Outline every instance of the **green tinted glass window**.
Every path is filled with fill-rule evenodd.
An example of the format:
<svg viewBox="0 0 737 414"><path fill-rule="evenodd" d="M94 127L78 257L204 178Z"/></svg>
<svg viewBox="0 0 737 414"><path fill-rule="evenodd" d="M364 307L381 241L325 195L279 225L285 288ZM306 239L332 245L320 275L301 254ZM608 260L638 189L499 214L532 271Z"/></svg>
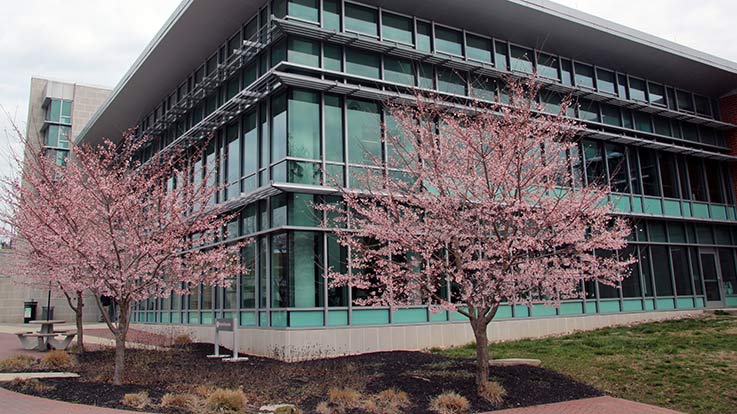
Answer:
<svg viewBox="0 0 737 414"><path fill-rule="evenodd" d="M406 59L396 58L389 56L385 56L384 61L384 74L385 80L410 86L414 86L415 82L414 81L413 66L411 61Z"/></svg>
<svg viewBox="0 0 737 414"><path fill-rule="evenodd" d="M640 79L629 77L629 95L630 99L640 101L647 102L647 98L646 85L645 81Z"/></svg>
<svg viewBox="0 0 737 414"><path fill-rule="evenodd" d="M545 78L558 80L560 77L558 67L558 58L555 56L542 53L538 55L538 63L537 67L538 75Z"/></svg>
<svg viewBox="0 0 737 414"><path fill-rule="evenodd" d="M329 44L324 44L324 65L325 69L333 71L342 72L343 68L342 55L342 49L340 46Z"/></svg>
<svg viewBox="0 0 737 414"><path fill-rule="evenodd" d="M492 45L491 40L477 36L471 35L467 35L466 41L467 43L467 54L469 59L471 59L486 63L492 63Z"/></svg>
<svg viewBox="0 0 737 414"><path fill-rule="evenodd" d="M430 52L432 49L432 44L431 25L427 23L417 21L417 44L416 46L418 50L426 52Z"/></svg>
<svg viewBox="0 0 737 414"><path fill-rule="evenodd" d="M459 95L467 95L467 85L463 74L448 68L443 68L438 70L438 91L448 93Z"/></svg>
<svg viewBox="0 0 737 414"><path fill-rule="evenodd" d="M508 70L508 44L500 41L495 41L495 65L497 69L504 70Z"/></svg>
<svg viewBox="0 0 737 414"><path fill-rule="evenodd" d="M575 62L574 65L576 86L584 87L592 89L594 88L594 71L592 66L580 63L581 62Z"/></svg>
<svg viewBox="0 0 737 414"><path fill-rule="evenodd" d="M257 113L253 112L245 116L243 120L243 163L244 175L249 175L254 173L257 171L258 163L258 142L257 119Z"/></svg>
<svg viewBox="0 0 737 414"><path fill-rule="evenodd" d="M435 43L436 51L441 52L462 56L463 54L463 37L462 32L444 27L436 26L435 29Z"/></svg>
<svg viewBox="0 0 737 414"><path fill-rule="evenodd" d="M324 21L323 24L324 28L331 30L340 31L341 29L341 19L340 2L336 0L323 0L323 17Z"/></svg>
<svg viewBox="0 0 737 414"><path fill-rule="evenodd" d="M382 13L382 35L384 39L391 40L408 44L413 44L413 23L412 19L394 14L388 13Z"/></svg>
<svg viewBox="0 0 737 414"><path fill-rule="evenodd" d="M283 159L287 154L287 102L286 93L272 98L271 110L272 124L272 144L271 161L273 162Z"/></svg>
<svg viewBox="0 0 737 414"><path fill-rule="evenodd" d="M423 63L419 65L419 87L426 89L434 89L434 76L433 67L431 64Z"/></svg>
<svg viewBox="0 0 737 414"><path fill-rule="evenodd" d="M347 114L348 138L349 162L359 164L372 164L376 161L380 161L382 156L382 138L381 115L380 109L378 103L349 99L347 102L348 113Z"/></svg>
<svg viewBox="0 0 737 414"><path fill-rule="evenodd" d="M308 66L316 67L320 67L320 43L316 41L297 38L290 38L288 44L289 44L288 51L288 60L291 62Z"/></svg>
<svg viewBox="0 0 737 414"><path fill-rule="evenodd" d="M71 124L72 120L72 102L70 101L62 101L61 112L60 122L68 124Z"/></svg>
<svg viewBox="0 0 737 414"><path fill-rule="evenodd" d="M325 144L326 160L331 161L344 162L343 132L344 128L343 121L343 98L333 95L325 95Z"/></svg>
<svg viewBox="0 0 737 414"><path fill-rule="evenodd" d="M345 3L345 26L346 30L367 34L374 36L378 36L378 11L375 9L351 3Z"/></svg>
<svg viewBox="0 0 737 414"><path fill-rule="evenodd" d="M319 22L319 0L289 0L288 11L290 16L299 18L315 22Z"/></svg>
<svg viewBox="0 0 737 414"><path fill-rule="evenodd" d="M380 79L380 58L378 54L355 49L346 49L346 72L350 74L371 78Z"/></svg>
<svg viewBox="0 0 737 414"><path fill-rule="evenodd" d="M289 118L288 123L288 155L294 157L310 159L320 159L320 97L318 93L300 90L293 90L290 94L288 109Z"/></svg>
<svg viewBox="0 0 737 414"><path fill-rule="evenodd" d="M599 68L596 72L597 74L597 86L599 91L611 94L616 96L616 86L615 75L613 72Z"/></svg>
<svg viewBox="0 0 737 414"><path fill-rule="evenodd" d="M510 46L510 66L511 70L531 74L533 71L533 57L532 50L516 46Z"/></svg>
<svg viewBox="0 0 737 414"><path fill-rule="evenodd" d="M613 105L607 104L601 104L602 118L602 122L609 125L616 126L622 126L622 120L621 120L619 108Z"/></svg>

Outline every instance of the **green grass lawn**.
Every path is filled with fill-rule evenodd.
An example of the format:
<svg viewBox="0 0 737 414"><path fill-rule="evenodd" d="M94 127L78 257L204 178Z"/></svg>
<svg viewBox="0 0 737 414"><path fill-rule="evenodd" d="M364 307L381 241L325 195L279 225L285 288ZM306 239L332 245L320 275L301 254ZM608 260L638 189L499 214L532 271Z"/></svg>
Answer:
<svg viewBox="0 0 737 414"><path fill-rule="evenodd" d="M563 337L494 344L490 347L492 358L534 358L542 360L543 366L566 374L582 382L590 384L613 396L669 408L692 414L737 414L737 318L721 316L708 317L646 324L630 327L609 328L596 331L578 333ZM475 353L473 345L437 352L456 357L473 357Z"/></svg>

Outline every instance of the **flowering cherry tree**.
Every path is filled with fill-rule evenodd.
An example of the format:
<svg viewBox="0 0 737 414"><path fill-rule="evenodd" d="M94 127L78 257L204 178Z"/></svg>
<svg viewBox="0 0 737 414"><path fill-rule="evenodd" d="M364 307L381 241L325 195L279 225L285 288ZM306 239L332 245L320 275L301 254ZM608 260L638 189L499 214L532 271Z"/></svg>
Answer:
<svg viewBox="0 0 737 414"><path fill-rule="evenodd" d="M25 247L16 252L18 271L25 276L50 281L72 291L91 291L116 342L114 384L121 384L124 370L126 336L129 328L132 306L135 302L168 297L172 294L186 294L201 283L223 287L244 270L239 262L239 246L220 244L222 229L232 217L212 202L219 189L214 170L200 164L202 151L177 150L155 155L143 165L136 156L147 142L127 133L118 144L107 140L99 146L72 146L71 155L65 166L59 166L41 153L34 157L33 167L24 169L20 180L11 183L5 197L13 212L2 217L15 231ZM118 304L120 316L114 321L103 308L101 296L107 296Z"/></svg>
<svg viewBox="0 0 737 414"><path fill-rule="evenodd" d="M630 230L623 220L613 218L605 184L582 187L569 154L576 154L576 134L582 129L572 120L562 117L569 103L564 103L559 115L545 114L535 100L539 89L535 81L508 81L510 100L507 105L491 105L473 101L470 108L459 110L459 105L435 97L418 95L410 104L388 104L389 120L385 126L388 172L384 174L370 173L352 177L359 183L342 191L345 206L321 205L331 219L326 225L335 229L340 244L350 249L350 273L327 272L333 286L350 286L365 292L356 301L358 305L401 307L421 303L431 304L431 310L456 311L469 319L476 340L477 362L476 384L480 387L489 379L488 327L502 303L530 305L539 301L555 307L562 299L581 297L582 281L594 280L610 286L619 283L634 260L627 258L617 259L610 254L594 254L623 250Z"/></svg>

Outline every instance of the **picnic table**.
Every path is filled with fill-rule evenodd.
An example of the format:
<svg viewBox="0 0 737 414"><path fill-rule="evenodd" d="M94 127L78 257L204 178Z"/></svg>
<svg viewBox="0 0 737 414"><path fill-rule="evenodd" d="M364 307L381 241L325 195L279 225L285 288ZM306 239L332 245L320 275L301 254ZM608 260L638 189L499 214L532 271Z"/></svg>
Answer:
<svg viewBox="0 0 737 414"><path fill-rule="evenodd" d="M54 324L62 324L67 321L61 320L38 320L36 321L30 321L29 324L36 325L40 325L40 330L37 332L20 332L16 334L24 348L28 350L35 350L44 352L50 349L67 349L76 335L76 331L72 330L54 330ZM61 336L61 339L56 338Z"/></svg>

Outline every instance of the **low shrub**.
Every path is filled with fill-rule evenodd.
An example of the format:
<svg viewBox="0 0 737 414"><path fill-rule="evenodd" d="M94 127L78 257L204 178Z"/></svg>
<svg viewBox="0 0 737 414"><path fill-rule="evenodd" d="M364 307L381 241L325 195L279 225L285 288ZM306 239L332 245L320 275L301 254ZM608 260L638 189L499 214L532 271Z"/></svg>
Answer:
<svg viewBox="0 0 737 414"><path fill-rule="evenodd" d="M207 397L206 406L209 413L237 413L242 411L247 403L247 399L242 389L235 390L227 389L217 389Z"/></svg>
<svg viewBox="0 0 737 414"><path fill-rule="evenodd" d="M200 400L195 394L179 394L167 393L162 398L160 404L161 408L190 412L195 411L200 404Z"/></svg>
<svg viewBox="0 0 737 414"><path fill-rule="evenodd" d="M494 405L500 405L507 394L506 390L499 382L493 381L488 381L482 385L479 391L479 397Z"/></svg>
<svg viewBox="0 0 737 414"><path fill-rule="evenodd" d="M329 389L328 394L328 399L329 403L346 408L346 409L353 408L357 407L360 403L361 397L361 393L351 388L340 388L334 387Z"/></svg>
<svg viewBox="0 0 737 414"><path fill-rule="evenodd" d="M403 414L411 404L409 396L406 392L395 389L391 389L380 392L364 402L363 407L364 410L371 414Z"/></svg>
<svg viewBox="0 0 737 414"><path fill-rule="evenodd" d="M71 355L64 351L60 350L55 350L47 353L42 356L41 361L41 365L44 369L53 370L69 370L73 369L76 365L76 361Z"/></svg>
<svg viewBox="0 0 737 414"><path fill-rule="evenodd" d="M121 403L126 406L137 409L143 409L147 407L152 405L148 392L142 391L143 392L125 394L122 399Z"/></svg>
<svg viewBox="0 0 737 414"><path fill-rule="evenodd" d="M9 384L11 388L24 392L33 392L37 394L42 394L53 390L56 388L53 386L44 384L37 379L26 379L14 378Z"/></svg>
<svg viewBox="0 0 737 414"><path fill-rule="evenodd" d="M172 342L175 347L185 347L193 343L193 341L189 334L182 334L175 336Z"/></svg>
<svg viewBox="0 0 737 414"><path fill-rule="evenodd" d="M15 373L20 372L27 372L33 370L37 365L39 361L35 358L27 355L15 355L0 361L0 372L11 372Z"/></svg>
<svg viewBox="0 0 737 414"><path fill-rule="evenodd" d="M454 392L446 392L439 395L432 399L429 407L430 411L440 414L469 414L470 405L469 401L464 397Z"/></svg>

